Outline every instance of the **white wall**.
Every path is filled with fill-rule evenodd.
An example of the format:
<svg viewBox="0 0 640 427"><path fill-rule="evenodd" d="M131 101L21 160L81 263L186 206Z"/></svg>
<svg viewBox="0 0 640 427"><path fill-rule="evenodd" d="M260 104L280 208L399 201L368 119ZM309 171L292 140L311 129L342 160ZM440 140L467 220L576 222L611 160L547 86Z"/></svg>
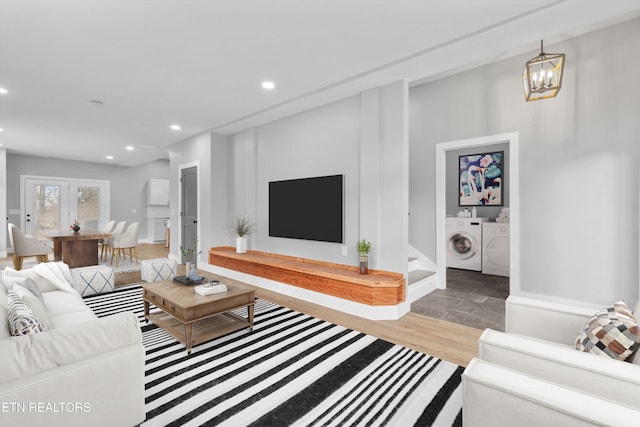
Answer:
<svg viewBox="0 0 640 427"><path fill-rule="evenodd" d="M255 248L263 251L317 259L341 263L354 263L357 258L354 251L359 231L359 213L358 204L359 196L359 97L353 97L346 100L335 103L257 128L255 133L257 154L256 196L257 216L257 228L255 238ZM348 251L346 258L341 255L342 244L272 237L268 237L268 183L272 181L339 174L344 174L345 208L344 236Z"/></svg>
<svg viewBox="0 0 640 427"><path fill-rule="evenodd" d="M410 229L411 243L430 257L435 255L435 213L434 148L436 143L515 131L520 132L521 277L521 290L525 293L538 294L552 298L603 304L620 299L635 302L638 298L638 126L640 115L640 79L636 76L640 65L640 20L637 19L555 45L545 46L547 52L566 52L565 76L562 89L557 98L527 103L523 98L521 76L524 63L538 52L502 61L410 89L410 184L411 216Z"/></svg>
<svg viewBox="0 0 640 427"><path fill-rule="evenodd" d="M408 166L407 107L408 90L405 82L398 82L379 88L374 88L362 94L281 120L235 134L231 138L229 165L233 168L230 172L229 216L246 215L256 220L257 230L248 243L250 249L353 265L359 263L355 246L357 241L364 238L373 243L370 261L370 268L407 273L408 212ZM268 185L269 181L329 175L343 174L345 178L345 243L347 256L342 256L342 244L268 237ZM232 238L228 237L225 244L233 244Z"/></svg>
<svg viewBox="0 0 640 427"><path fill-rule="evenodd" d="M181 232L180 227L181 197L180 180L182 167L198 166L198 247L202 252L198 258L198 265L207 264L209 248L224 244L226 228L229 198L228 193L229 186L228 177L228 137L221 135L207 132L169 146L170 158L170 224L171 230L170 257L180 261Z"/></svg>
<svg viewBox="0 0 640 427"><path fill-rule="evenodd" d="M8 211L7 210L7 187L6 164L6 149L0 148L0 257L7 257L7 248L9 245L8 239L7 224Z"/></svg>

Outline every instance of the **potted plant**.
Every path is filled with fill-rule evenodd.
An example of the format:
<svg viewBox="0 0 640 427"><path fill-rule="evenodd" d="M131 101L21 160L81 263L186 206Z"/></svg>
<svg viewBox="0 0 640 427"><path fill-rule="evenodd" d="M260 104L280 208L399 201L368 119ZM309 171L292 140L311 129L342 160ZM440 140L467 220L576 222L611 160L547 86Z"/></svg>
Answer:
<svg viewBox="0 0 640 427"><path fill-rule="evenodd" d="M368 255L370 251L371 247L371 243L363 239L357 243L357 250L359 254L359 270L360 274L368 274Z"/></svg>
<svg viewBox="0 0 640 427"><path fill-rule="evenodd" d="M76 220L75 219L71 225L70 224L70 229L74 231L72 232L78 233L81 228L79 223L77 219Z"/></svg>
<svg viewBox="0 0 640 427"><path fill-rule="evenodd" d="M228 225L228 230L237 236L236 241L236 253L245 253L247 249L247 236L253 232L255 228L255 224L247 217L235 217Z"/></svg>
<svg viewBox="0 0 640 427"><path fill-rule="evenodd" d="M186 264L186 275L189 276L195 275L195 266L192 273L192 260L195 254L199 255L203 251L198 251L197 248L198 240L194 239L192 248L181 248L181 254Z"/></svg>

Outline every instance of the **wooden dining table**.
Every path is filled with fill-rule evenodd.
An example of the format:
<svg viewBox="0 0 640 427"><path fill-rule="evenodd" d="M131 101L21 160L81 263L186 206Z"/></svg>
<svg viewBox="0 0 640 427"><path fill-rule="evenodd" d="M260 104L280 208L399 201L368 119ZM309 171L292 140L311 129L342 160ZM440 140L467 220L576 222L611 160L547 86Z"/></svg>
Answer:
<svg viewBox="0 0 640 427"><path fill-rule="evenodd" d="M98 264L98 240L110 238L112 234L89 229L81 230L77 232L71 230L67 231L53 232L47 234L46 237L54 242L54 261L62 261L71 268L89 266Z"/></svg>

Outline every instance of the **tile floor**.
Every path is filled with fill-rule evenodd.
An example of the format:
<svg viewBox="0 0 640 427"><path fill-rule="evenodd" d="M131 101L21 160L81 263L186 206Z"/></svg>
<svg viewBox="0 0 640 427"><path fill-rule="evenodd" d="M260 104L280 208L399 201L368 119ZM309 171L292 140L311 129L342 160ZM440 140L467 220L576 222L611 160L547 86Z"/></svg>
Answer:
<svg viewBox="0 0 640 427"><path fill-rule="evenodd" d="M504 302L509 294L509 278L483 274L479 272L448 268L447 273L447 289L438 289L411 304L411 311L428 316L481 329L490 328L504 332Z"/></svg>

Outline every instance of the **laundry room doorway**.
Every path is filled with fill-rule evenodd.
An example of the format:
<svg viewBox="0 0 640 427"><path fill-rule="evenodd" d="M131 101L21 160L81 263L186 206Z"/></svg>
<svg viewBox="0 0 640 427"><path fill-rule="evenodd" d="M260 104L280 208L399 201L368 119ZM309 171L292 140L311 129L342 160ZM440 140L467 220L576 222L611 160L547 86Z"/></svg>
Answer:
<svg viewBox="0 0 640 427"><path fill-rule="evenodd" d="M412 310L443 319L480 328L489 327L500 330L504 328L504 300L509 294L518 293L520 262L518 243L519 239L519 135L515 132L436 144L436 257L438 289L412 304Z"/></svg>

